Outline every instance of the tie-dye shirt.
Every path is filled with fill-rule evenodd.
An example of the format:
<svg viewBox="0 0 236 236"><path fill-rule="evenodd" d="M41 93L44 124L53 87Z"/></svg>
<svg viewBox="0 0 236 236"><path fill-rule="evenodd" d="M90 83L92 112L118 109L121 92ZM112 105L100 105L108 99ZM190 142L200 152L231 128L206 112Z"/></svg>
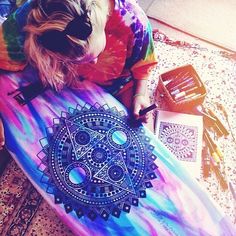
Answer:
<svg viewBox="0 0 236 236"><path fill-rule="evenodd" d="M146 79L150 71L157 62L153 43L151 26L145 14L135 0L114 0L114 9L112 15L110 16L105 29L107 42L105 49L100 55L96 64L88 63L78 67L78 73L83 77L101 85L107 85L109 86L113 84L114 79L127 76L131 74L136 79ZM32 0L28 0L10 16L2 25L0 29L0 68L5 70L16 71L21 70L25 67L27 60L25 56L23 48L25 37L25 33L22 28L26 25L28 14L32 7Z"/></svg>

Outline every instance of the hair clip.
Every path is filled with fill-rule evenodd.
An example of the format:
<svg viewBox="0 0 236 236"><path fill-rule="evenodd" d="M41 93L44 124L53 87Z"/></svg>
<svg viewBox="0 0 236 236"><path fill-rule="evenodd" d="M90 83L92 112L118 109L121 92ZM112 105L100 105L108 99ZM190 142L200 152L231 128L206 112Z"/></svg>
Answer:
<svg viewBox="0 0 236 236"><path fill-rule="evenodd" d="M64 31L65 33L66 34L77 38L82 40L86 40L92 32L92 25L87 15L87 12L86 12L81 15L77 15L71 22L69 22Z"/></svg>

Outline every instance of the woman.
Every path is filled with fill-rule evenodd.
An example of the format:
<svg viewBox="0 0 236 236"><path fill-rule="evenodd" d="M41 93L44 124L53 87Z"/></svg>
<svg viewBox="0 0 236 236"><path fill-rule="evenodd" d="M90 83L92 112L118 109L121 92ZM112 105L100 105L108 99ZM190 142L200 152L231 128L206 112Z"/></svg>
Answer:
<svg viewBox="0 0 236 236"><path fill-rule="evenodd" d="M132 109L134 118L147 122L151 130L153 129L152 119L147 114L143 117L139 117L139 111L143 108L149 105L149 97L146 90L147 79L151 70L156 63L150 23L142 10L134 0L119 1L111 0L84 0L80 1L76 0L40 0L42 1L29 0L6 20L1 27L0 44L0 68L6 70L15 71L22 70L28 62L38 70L40 78L44 86L50 86L59 91L65 86L76 87L81 80L86 79L93 81L101 86L113 95L125 105L128 109ZM3 134L1 135L0 140L4 140Z"/></svg>
<svg viewBox="0 0 236 236"><path fill-rule="evenodd" d="M38 69L40 78L44 86L50 86L61 92L57 94L48 89L43 95L39 96L26 106L21 106L6 93L22 83L22 79L32 82L35 74L15 76L2 76L0 82L2 93L0 93L0 106L2 110L6 128L9 139L8 148L16 155L15 159L25 173L58 214L72 228L75 235L221 235L230 235L231 227L194 180L184 171L175 158L158 139L151 140L151 134L145 137L142 128L139 135L147 149L142 146L138 153L136 142L118 126L113 129L113 133L108 132L103 140L104 134L91 129L96 117L91 119L87 128L82 124L65 119L69 113L62 112L72 107L71 113L77 110L73 108L76 104L88 111L83 102L87 101L116 104L118 111L120 105L106 93L101 93L101 89L89 82L89 90L93 85L99 92L84 91L62 88L67 85L76 89L84 78L95 82L124 102L128 108L133 108L134 116L139 119L138 113L147 103L146 80L151 67L156 64L151 36L150 26L143 12L133 0L64 1L28 1L2 25L4 36L0 38L1 51L0 63L2 69L16 71L22 69L29 62ZM78 220L82 213L74 193L85 188L90 189L82 177L87 176L91 180L100 173L101 162L106 169L102 168L102 183L98 183L99 191L93 189L93 195L87 196L84 191L82 200L89 209L95 208L94 198L100 201L106 197L108 199L101 203L106 205L106 211L99 210L99 215L105 218L113 214L106 222L100 218L92 224L85 216ZM45 129L50 126L53 118L53 128L46 131L50 141L53 130L58 136L58 121L64 122L63 128L66 136L60 136L55 142L59 148L48 149L48 144L45 140ZM149 188L153 183L153 188L147 191L147 201L140 200L141 207L131 210L129 218L124 212L118 220L120 210L129 212L130 203L137 206L137 199L145 197L145 187ZM132 176L130 172L142 180L140 189L136 193L132 188ZM115 166L115 171L110 173L109 188L103 185L110 170ZM125 162L129 162L132 167L140 160L144 160L138 167L127 169ZM85 152L91 156L91 161L79 159ZM160 177L150 184L148 180L156 175ZM154 159L159 168L161 175L156 166L148 163ZM125 147L130 148L128 154L123 153ZM93 219L95 214L91 211L87 213ZM117 182L117 172L123 182ZM95 144L96 152L90 153ZM72 147L74 141L80 144ZM82 131L75 134L74 129ZM21 88L21 92L30 92ZM65 142L65 146L61 146L61 142ZM86 170L83 175L81 169ZM81 182L74 182L74 175L76 180ZM74 208L72 212L70 202ZM107 195L107 189L111 194ZM98 94L103 96L99 99ZM86 169L87 164L90 169Z"/></svg>

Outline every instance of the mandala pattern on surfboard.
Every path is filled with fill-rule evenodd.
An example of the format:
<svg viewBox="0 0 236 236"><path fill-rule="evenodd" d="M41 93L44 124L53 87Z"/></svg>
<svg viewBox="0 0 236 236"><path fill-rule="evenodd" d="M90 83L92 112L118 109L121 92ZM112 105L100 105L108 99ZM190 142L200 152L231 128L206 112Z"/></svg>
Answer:
<svg viewBox="0 0 236 236"><path fill-rule="evenodd" d="M61 117L53 119L53 126L47 129L47 137L40 140L42 149L38 156L41 160L39 168L43 173L41 181L47 184L47 192L54 195L56 204L64 204L65 210L68 213L75 211L78 217L86 216L94 221L98 216L106 220L112 215L118 218L122 211L129 213L132 205L138 206L140 198L146 198L146 189L152 187L151 180L156 178L160 173L154 162L156 156L152 153L154 148L150 143L150 139L145 134L144 127L131 128L127 123L127 117L124 112L120 112L114 107L111 108L107 105L100 106L99 104L90 105L85 103L83 106L77 105L76 109L70 108L68 112L62 112Z"/></svg>

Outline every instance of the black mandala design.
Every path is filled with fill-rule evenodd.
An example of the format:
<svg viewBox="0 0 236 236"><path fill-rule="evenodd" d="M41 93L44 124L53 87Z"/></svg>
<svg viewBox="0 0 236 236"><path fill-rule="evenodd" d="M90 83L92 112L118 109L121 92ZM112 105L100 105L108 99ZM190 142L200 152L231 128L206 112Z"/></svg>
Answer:
<svg viewBox="0 0 236 236"><path fill-rule="evenodd" d="M162 141L179 160L188 161L196 161L197 151L197 138L198 136L197 127L171 123L165 122L161 122L160 125L159 139Z"/></svg>
<svg viewBox="0 0 236 236"><path fill-rule="evenodd" d="M127 123L127 118L123 112L119 112L116 108L111 108L106 105L102 106L96 104L93 106L87 104L82 107L79 106L75 109L70 109L69 112L63 112L60 118L53 120L53 126L47 129L47 137L40 140L42 147L42 151L37 155L41 160L41 164L39 168L43 173L41 181L47 184L47 192L54 195L56 204L63 204L67 213L75 211L78 217L86 216L93 220L98 216L106 220L112 215L118 218L122 211L129 212L131 208L131 205L138 206L139 198L146 198L146 188L152 187L151 180L157 177L156 166L153 161L157 158L152 152L154 148L150 143L150 139L146 136L143 127L131 128Z"/></svg>

